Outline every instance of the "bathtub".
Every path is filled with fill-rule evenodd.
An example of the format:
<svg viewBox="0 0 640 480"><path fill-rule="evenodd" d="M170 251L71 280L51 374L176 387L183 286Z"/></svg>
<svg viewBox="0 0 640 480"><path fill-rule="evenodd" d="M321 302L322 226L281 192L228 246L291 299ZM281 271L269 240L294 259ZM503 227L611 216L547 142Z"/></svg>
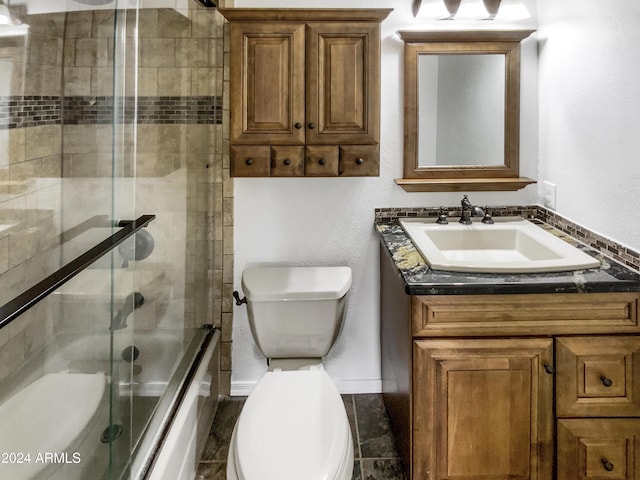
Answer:
<svg viewBox="0 0 640 480"><path fill-rule="evenodd" d="M108 331L97 334L59 333L38 357L31 360L11 382L1 386L5 394L0 400L0 456L0 478L15 480L106 480L111 468L113 478L144 478L165 479L192 478L200 455L217 406L218 386L219 331L202 328L189 330L142 330L131 333L125 330L113 332L114 364L110 364L111 339ZM124 350L132 352L131 344L140 352L132 362L119 358ZM110 418L124 429L120 437L111 438ZM164 471L170 471L172 476L165 476Z"/></svg>

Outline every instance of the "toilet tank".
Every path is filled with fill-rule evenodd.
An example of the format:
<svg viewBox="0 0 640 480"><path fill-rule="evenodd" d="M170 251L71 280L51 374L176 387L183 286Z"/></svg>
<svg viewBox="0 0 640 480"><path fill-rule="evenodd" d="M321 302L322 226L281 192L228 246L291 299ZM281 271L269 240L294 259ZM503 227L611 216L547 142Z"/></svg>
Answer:
<svg viewBox="0 0 640 480"><path fill-rule="evenodd" d="M351 269L347 267L256 267L243 270L242 287L247 300L249 322L254 340L265 356L269 358L313 358L324 357L329 351L339 334L345 314L346 296L351 284Z"/></svg>

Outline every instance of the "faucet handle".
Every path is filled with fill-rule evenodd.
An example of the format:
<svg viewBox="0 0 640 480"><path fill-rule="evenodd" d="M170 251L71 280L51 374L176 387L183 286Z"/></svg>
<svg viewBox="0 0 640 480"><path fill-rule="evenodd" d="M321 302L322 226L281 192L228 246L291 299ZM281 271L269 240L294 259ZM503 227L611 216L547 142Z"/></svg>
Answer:
<svg viewBox="0 0 640 480"><path fill-rule="evenodd" d="M436 221L437 224L448 224L447 213L446 215L445 209L442 205L439 209L438 219Z"/></svg>
<svg viewBox="0 0 640 480"><path fill-rule="evenodd" d="M484 216L481 221L481 222L485 224L494 224L495 222L492 217L491 213L488 206L486 206L484 210Z"/></svg>

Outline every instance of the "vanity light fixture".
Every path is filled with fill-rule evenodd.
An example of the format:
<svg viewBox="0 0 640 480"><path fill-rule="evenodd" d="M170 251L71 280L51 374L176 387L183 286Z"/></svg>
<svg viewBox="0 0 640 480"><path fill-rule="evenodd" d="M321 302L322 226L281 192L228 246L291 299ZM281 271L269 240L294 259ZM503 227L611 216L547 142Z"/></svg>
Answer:
<svg viewBox="0 0 640 480"><path fill-rule="evenodd" d="M526 19L531 16L526 7L521 0L414 0L413 9L414 17L422 19L439 20L488 20L509 21Z"/></svg>

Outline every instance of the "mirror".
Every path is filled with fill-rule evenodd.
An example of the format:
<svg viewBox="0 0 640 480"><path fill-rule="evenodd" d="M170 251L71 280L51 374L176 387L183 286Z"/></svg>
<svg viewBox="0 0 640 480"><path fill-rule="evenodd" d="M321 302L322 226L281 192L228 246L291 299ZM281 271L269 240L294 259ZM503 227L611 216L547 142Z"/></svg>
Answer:
<svg viewBox="0 0 640 480"><path fill-rule="evenodd" d="M404 178L395 181L408 191L517 190L535 181L519 176L519 108L520 42L534 31L530 30L487 30L465 31L440 30L427 32L403 31L399 33L405 44L405 113Z"/></svg>

